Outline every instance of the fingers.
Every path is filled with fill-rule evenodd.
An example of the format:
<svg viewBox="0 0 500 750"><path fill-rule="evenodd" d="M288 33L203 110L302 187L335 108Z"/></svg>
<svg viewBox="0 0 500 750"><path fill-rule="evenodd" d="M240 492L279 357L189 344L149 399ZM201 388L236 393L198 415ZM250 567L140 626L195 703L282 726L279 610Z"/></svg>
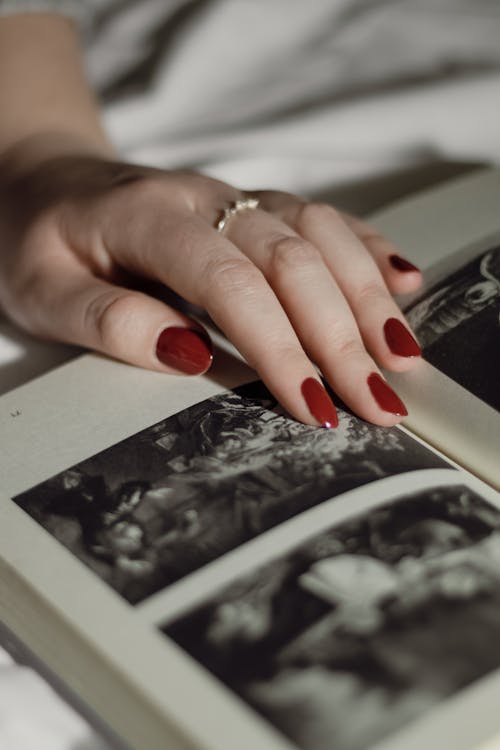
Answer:
<svg viewBox="0 0 500 750"><path fill-rule="evenodd" d="M382 366L395 371L405 371L413 365L414 359L420 355L420 348L413 336L404 318L388 290L381 272L372 256L335 210L329 206L317 204L306 204L297 201L289 203L282 213L284 218L302 237L319 250L324 263L341 290L353 314L365 346L374 359Z"/></svg>
<svg viewBox="0 0 500 750"><path fill-rule="evenodd" d="M392 294L403 294L415 291L422 282L422 275L419 269L407 259L401 256L400 250L368 223L345 212L335 212L338 216L369 252L375 261L381 273L388 288ZM297 220L297 215L303 209L310 214L321 214L326 209L330 212L334 212L333 207L309 204L291 194L277 191L261 191L255 194L261 199L262 206L294 227Z"/></svg>
<svg viewBox="0 0 500 750"><path fill-rule="evenodd" d="M302 422L330 426L337 424L336 411L311 361L307 358L287 317L275 295L255 265L194 211L204 204L201 198L185 200L178 184L173 199L169 201L165 185L157 181L146 181L102 201L86 204L78 213L73 211L65 213L64 236L71 237L79 257L99 274L108 274L115 265L164 283L187 301L204 308L290 413ZM153 313L152 309L149 316L157 325L151 325L146 337L151 341L159 330L158 319L165 315L165 308ZM212 193L212 203L206 200L214 219L220 214L220 207L232 202L232 197L224 197L216 211ZM107 351L113 348L114 355L131 362L131 357L119 346L107 345ZM135 362L155 368L154 358L142 355ZM77 339L86 345L103 350L92 338L83 340L81 336ZM88 231L88 227L99 227L99 232ZM139 346L136 336L130 345ZM203 182L198 175L194 182ZM119 310L120 302L113 305Z"/></svg>
<svg viewBox="0 0 500 750"><path fill-rule="evenodd" d="M394 369L406 369L410 358L400 341L405 337L416 347L397 307L390 297L376 264L356 237L345 224L333 227L331 217L311 206L304 217L302 205L296 200L288 200L286 220L296 225L296 231L264 211L247 211L232 217L224 235L219 234L207 221L189 210L172 212L162 203L162 211L149 195L147 204L155 209L143 212L130 228L126 222L111 222L103 241L118 263L147 275L155 276L189 301L204 308L290 413L304 422L319 421L307 399L303 384L311 378L319 382L313 362L319 365L329 382L349 406L362 417L379 424L394 425L407 411L385 384L373 358ZM368 314L358 296L365 287L374 289L377 284L379 293L368 300L366 293L363 302L372 306ZM313 232L316 220L323 226L323 233ZM360 274L359 284L352 281L353 271ZM333 417L322 421L332 423Z"/></svg>
<svg viewBox="0 0 500 750"><path fill-rule="evenodd" d="M173 279L180 292L206 309L214 321L234 344L249 364L255 368L266 384L290 414L307 423L319 423L328 426L337 425L335 410L319 381L316 369L306 355L287 314L264 276L253 262L227 239L210 230L200 223L196 269L182 278ZM172 278L169 269L165 268L166 277Z"/></svg>
<svg viewBox="0 0 500 750"><path fill-rule="evenodd" d="M156 213L151 216L152 230L144 233L139 242L129 243L129 233L116 224L106 238L106 243L118 261L147 275L153 275L190 302L204 308L246 360L259 374L268 387L288 412L304 423L332 426L337 424L336 410L321 383L316 369L305 353L295 331L274 292L256 265L232 243L200 218L192 214L171 216L163 212L160 227Z"/></svg>
<svg viewBox="0 0 500 750"><path fill-rule="evenodd" d="M239 213L230 220L224 237L208 221L233 198L226 195L215 212L216 194L200 216L202 201L166 201L165 186L149 182L141 192L137 211L114 215L113 200L108 202L103 220L102 244L94 255L98 267L106 269L107 257L125 268L159 279L193 304L202 305L288 411L303 422L333 425L336 419L333 407L320 383L314 363L319 365L325 376L348 405L361 416L379 425L396 424L407 411L383 379L374 361L396 370L405 370L419 349L389 292L377 262L357 236L334 210L288 197L279 208L263 202L263 208L275 211L278 216L270 216L265 210ZM119 358L131 359L115 344Z"/></svg>
<svg viewBox="0 0 500 750"><path fill-rule="evenodd" d="M347 225L369 251L374 259L390 291L394 294L404 294L415 291L422 282L422 275L419 269L407 259L401 256L399 250L387 239L379 234L376 229L364 221L343 212L341 216Z"/></svg>
<svg viewBox="0 0 500 750"><path fill-rule="evenodd" d="M29 304L24 304L25 310L29 310L29 318L22 322L35 334L64 341L101 352L139 367L172 373L199 374L207 370L212 363L212 349L209 337L201 326L168 306L144 294L116 286L94 276L67 254L62 253L55 262L42 264L29 285Z"/></svg>
<svg viewBox="0 0 500 750"><path fill-rule="evenodd" d="M395 424L406 411L402 403L392 396L381 398L384 380L374 360L366 351L357 321L343 293L326 266L320 250L274 217L262 210L242 214L228 225L227 235L262 272L278 298L307 354L318 365L328 381L343 400L359 415L370 421L386 425ZM391 313L394 303L388 298Z"/></svg>

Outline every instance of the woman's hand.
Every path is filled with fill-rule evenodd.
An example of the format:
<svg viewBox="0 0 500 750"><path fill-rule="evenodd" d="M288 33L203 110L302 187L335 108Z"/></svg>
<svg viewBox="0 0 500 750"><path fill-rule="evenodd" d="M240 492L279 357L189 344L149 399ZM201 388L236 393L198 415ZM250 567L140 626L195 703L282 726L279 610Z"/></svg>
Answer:
<svg viewBox="0 0 500 750"><path fill-rule="evenodd" d="M210 341L200 325L157 299L121 284L130 273L160 281L193 304L202 307L255 369L278 400L296 418L306 423L336 426L335 410L322 386L316 365L332 388L358 415L376 424L393 425L406 413L403 405L385 382L376 364L399 372L409 368L420 351L390 293L412 292L422 280L418 270L398 257L396 249L368 226L325 205L309 203L293 195L271 191L257 191L258 209L241 211L230 219L222 233L215 228L225 209L247 195L233 187L200 174L146 169L88 155L47 158L34 167L14 166L7 160L0 170L0 303L14 320L35 335L77 344L154 371L202 373L211 365Z"/></svg>

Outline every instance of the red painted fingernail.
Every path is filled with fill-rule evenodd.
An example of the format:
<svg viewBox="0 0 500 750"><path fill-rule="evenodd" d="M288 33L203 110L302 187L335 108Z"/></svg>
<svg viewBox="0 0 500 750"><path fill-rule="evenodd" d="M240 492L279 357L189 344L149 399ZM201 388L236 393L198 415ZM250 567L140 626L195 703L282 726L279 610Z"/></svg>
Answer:
<svg viewBox="0 0 500 750"><path fill-rule="evenodd" d="M301 387L301 391L305 401L312 415L320 424L326 428L334 428L338 426L338 416L334 405L324 387L314 378L311 377L304 380Z"/></svg>
<svg viewBox="0 0 500 750"><path fill-rule="evenodd" d="M420 271L417 267L404 258L396 254L389 255L389 261L392 266L397 270L401 272Z"/></svg>
<svg viewBox="0 0 500 750"><path fill-rule="evenodd" d="M371 373L367 380L368 385L377 403L382 410L389 412L398 416L407 416L408 412L405 406L401 400L388 384L383 379L378 373Z"/></svg>
<svg viewBox="0 0 500 750"><path fill-rule="evenodd" d="M213 358L212 345L209 336L202 331L179 327L168 327L162 331L157 341L156 354L158 359L164 364L187 374L199 374L205 372L211 365Z"/></svg>
<svg viewBox="0 0 500 750"><path fill-rule="evenodd" d="M405 326L397 318L388 318L384 325L384 333L387 344L392 353L405 357L415 357L421 355L421 348L417 342Z"/></svg>

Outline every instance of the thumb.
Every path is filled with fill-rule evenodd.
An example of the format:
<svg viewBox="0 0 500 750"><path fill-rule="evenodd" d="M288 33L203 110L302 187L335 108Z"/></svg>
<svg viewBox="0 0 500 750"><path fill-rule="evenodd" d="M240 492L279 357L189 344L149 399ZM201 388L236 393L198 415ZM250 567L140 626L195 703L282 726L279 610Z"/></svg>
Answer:
<svg viewBox="0 0 500 750"><path fill-rule="evenodd" d="M213 358L210 338L203 328L196 322L165 304L141 292L129 290L96 277L71 257L58 258L57 266L46 264L38 271L36 279L30 284L29 301L15 317L34 334L92 349L137 366L152 370L190 374L200 374L209 369Z"/></svg>

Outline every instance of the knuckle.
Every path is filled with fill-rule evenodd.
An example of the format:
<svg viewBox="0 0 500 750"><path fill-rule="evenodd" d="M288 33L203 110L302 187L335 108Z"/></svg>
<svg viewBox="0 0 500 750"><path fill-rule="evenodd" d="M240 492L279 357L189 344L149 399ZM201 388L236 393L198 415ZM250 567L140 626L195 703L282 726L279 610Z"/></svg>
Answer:
<svg viewBox="0 0 500 750"><path fill-rule="evenodd" d="M387 298L387 293L378 281L369 281L361 285L357 292L357 299L362 305L369 303L373 304L375 302L382 301Z"/></svg>
<svg viewBox="0 0 500 750"><path fill-rule="evenodd" d="M367 355L364 348L360 341L354 338L347 338L338 342L337 347L338 352L342 357L357 358Z"/></svg>
<svg viewBox="0 0 500 750"><path fill-rule="evenodd" d="M388 244L388 242L380 233L370 226L362 225L357 233L362 242L369 243L379 243Z"/></svg>
<svg viewBox="0 0 500 750"><path fill-rule="evenodd" d="M122 190L127 191L131 204L163 212L173 209L180 212L179 216L196 212L197 208L196 201L196 192L193 185L189 184L179 175L173 180L171 175L165 172L158 171L151 174L140 175L135 179L123 185Z"/></svg>
<svg viewBox="0 0 500 750"><path fill-rule="evenodd" d="M241 258L234 258L212 259L208 264L204 275L205 281L204 285L206 290L211 294L229 295L241 293L247 293L254 290L262 281L262 274L252 262L242 256Z"/></svg>
<svg viewBox="0 0 500 750"><path fill-rule="evenodd" d="M301 270L318 262L321 256L318 250L310 243L297 236L287 236L285 235L274 240L270 246L270 268L272 274L279 274L284 271L293 270Z"/></svg>
<svg viewBox="0 0 500 750"><path fill-rule="evenodd" d="M291 342L289 343L284 343L279 340L271 340L269 349L275 353L276 361L280 363L284 371L293 371L296 367L301 366L304 360L304 354L300 346Z"/></svg>
<svg viewBox="0 0 500 750"><path fill-rule="evenodd" d="M261 335L261 340L264 352L272 352L273 360L280 368L282 372L293 372L303 367L304 363L305 355L298 342L295 342L287 340L283 341L283 336L277 331L271 329ZM258 372L262 372L261 367L269 365L269 361L257 361L254 359L248 363Z"/></svg>
<svg viewBox="0 0 500 750"><path fill-rule="evenodd" d="M137 296L132 292L113 291L106 292L92 300L84 312L84 330L97 334L99 342L106 351L115 352L123 338L123 330L135 325L137 306Z"/></svg>
<svg viewBox="0 0 500 750"><path fill-rule="evenodd" d="M336 353L338 357L345 358L358 358L367 354L360 338L353 333L353 331L347 329L347 328L343 326L331 329L330 334L331 347Z"/></svg>
<svg viewBox="0 0 500 750"><path fill-rule="evenodd" d="M339 212L332 206L328 204L320 202L309 202L301 205L298 210L296 222L299 230L307 231L313 225L326 221L339 223L343 221Z"/></svg>

